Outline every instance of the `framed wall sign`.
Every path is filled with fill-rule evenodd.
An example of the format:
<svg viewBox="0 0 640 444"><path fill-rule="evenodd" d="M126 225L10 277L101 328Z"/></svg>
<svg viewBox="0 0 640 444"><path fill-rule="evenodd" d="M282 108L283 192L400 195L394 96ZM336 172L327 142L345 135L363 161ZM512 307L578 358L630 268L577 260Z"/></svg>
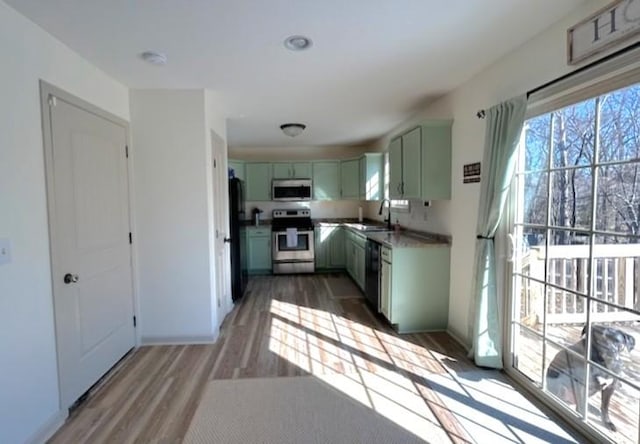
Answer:
<svg viewBox="0 0 640 444"><path fill-rule="evenodd" d="M588 59L599 53L616 48L620 49L636 42L640 41L640 0L615 0L610 4L567 30L567 49L568 63L572 65Z"/></svg>
<svg viewBox="0 0 640 444"><path fill-rule="evenodd" d="M481 176L481 165L480 161L475 163L467 164L463 165L463 183L476 183L480 182Z"/></svg>

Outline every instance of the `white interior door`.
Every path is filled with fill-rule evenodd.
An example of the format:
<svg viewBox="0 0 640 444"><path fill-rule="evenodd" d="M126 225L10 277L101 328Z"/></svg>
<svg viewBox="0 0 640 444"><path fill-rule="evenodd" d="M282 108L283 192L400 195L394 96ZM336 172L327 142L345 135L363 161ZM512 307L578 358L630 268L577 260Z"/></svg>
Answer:
<svg viewBox="0 0 640 444"><path fill-rule="evenodd" d="M133 320L132 281L129 228L127 161L125 152L127 141L127 127L91 112L65 95L65 99L50 97L44 104L50 222L55 319L61 401L61 408L67 408L71 405L135 345Z"/></svg>
<svg viewBox="0 0 640 444"><path fill-rule="evenodd" d="M231 292L230 250L226 241L229 235L228 177L224 142L212 131L213 171L214 197L215 250L215 286L218 310L218 326L232 307Z"/></svg>

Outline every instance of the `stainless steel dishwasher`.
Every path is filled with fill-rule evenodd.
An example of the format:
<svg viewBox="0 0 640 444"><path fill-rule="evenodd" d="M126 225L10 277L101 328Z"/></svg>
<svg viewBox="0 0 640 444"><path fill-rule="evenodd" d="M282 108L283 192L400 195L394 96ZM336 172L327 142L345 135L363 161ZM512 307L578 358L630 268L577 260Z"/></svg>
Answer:
<svg viewBox="0 0 640 444"><path fill-rule="evenodd" d="M381 246L378 242L368 239L366 244L365 255L365 293L366 299L371 308L377 313L380 311L380 250Z"/></svg>

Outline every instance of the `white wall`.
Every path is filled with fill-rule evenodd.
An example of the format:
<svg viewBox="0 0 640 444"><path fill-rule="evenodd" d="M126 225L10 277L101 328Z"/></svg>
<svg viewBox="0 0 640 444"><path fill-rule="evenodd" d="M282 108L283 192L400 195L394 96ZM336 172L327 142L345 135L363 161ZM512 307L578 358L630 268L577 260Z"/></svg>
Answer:
<svg viewBox="0 0 640 444"><path fill-rule="evenodd" d="M204 90L131 90L132 147L131 152L134 173L135 207L134 212L136 223L134 236L138 259L140 314L140 334L142 342L189 341L212 341L216 331L211 304L212 294L210 244L210 164L210 144Z"/></svg>
<svg viewBox="0 0 640 444"><path fill-rule="evenodd" d="M12 250L12 263L0 267L0 443L24 443L60 419L52 297L41 119L38 81L42 79L127 120L129 116L128 89L110 78L5 4L0 1L0 53L2 57L0 72L0 96L4 104L0 109L0 238L10 238Z"/></svg>
<svg viewBox="0 0 640 444"><path fill-rule="evenodd" d="M427 118L453 118L452 197L451 202L440 202L427 211L427 222L422 226L428 230L448 225L453 239L451 263L451 277L449 327L451 333L468 344L468 319L478 206L480 188L479 184L462 184L462 165L482 160L484 145L485 122L475 116L477 110L490 107L502 101L525 92L575 69L566 64L566 29L606 4L607 0L589 0L569 15L474 77L456 90L425 109L404 127Z"/></svg>

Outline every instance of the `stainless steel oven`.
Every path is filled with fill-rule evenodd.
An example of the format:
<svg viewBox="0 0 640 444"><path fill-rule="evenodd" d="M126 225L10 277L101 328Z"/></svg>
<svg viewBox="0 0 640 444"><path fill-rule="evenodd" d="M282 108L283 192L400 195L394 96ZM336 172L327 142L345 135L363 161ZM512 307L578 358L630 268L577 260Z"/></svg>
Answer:
<svg viewBox="0 0 640 444"><path fill-rule="evenodd" d="M292 210L274 210L272 224L272 269L274 274L303 273L313 273L315 269L315 261L314 232L309 209L294 209Z"/></svg>

